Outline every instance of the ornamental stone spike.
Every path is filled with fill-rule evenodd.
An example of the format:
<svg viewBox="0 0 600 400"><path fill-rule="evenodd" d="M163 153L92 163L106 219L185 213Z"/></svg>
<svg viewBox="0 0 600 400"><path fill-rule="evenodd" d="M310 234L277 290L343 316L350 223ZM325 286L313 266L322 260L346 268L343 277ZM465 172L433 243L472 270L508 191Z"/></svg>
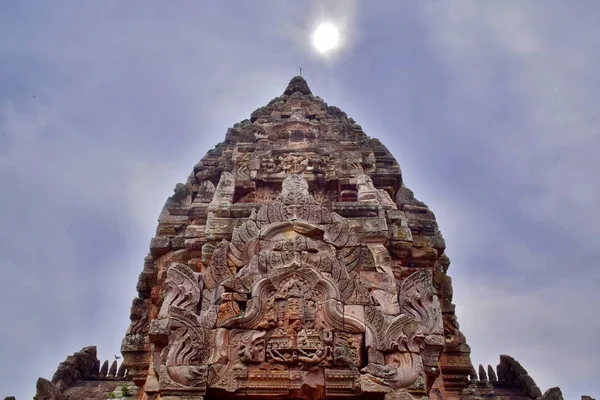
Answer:
<svg viewBox="0 0 600 400"><path fill-rule="evenodd" d="M479 380L482 381L487 381L488 379L488 378L486 374L485 368L480 363L479 368Z"/></svg>
<svg viewBox="0 0 600 400"><path fill-rule="evenodd" d="M103 363L99 373L99 377L106 377L108 373L109 368L109 364L108 360L105 360L104 363Z"/></svg>
<svg viewBox="0 0 600 400"><path fill-rule="evenodd" d="M496 376L496 374L492 366L490 365L488 365L488 377L491 382L497 382L498 380Z"/></svg>
<svg viewBox="0 0 600 400"><path fill-rule="evenodd" d="M122 363L121 363L118 369L117 374L116 376L119 378L123 378L126 376L126 372L125 365Z"/></svg>
<svg viewBox="0 0 600 400"><path fill-rule="evenodd" d="M117 362L118 361L114 360L111 365L108 374L108 376L113 377L115 377L117 373Z"/></svg>

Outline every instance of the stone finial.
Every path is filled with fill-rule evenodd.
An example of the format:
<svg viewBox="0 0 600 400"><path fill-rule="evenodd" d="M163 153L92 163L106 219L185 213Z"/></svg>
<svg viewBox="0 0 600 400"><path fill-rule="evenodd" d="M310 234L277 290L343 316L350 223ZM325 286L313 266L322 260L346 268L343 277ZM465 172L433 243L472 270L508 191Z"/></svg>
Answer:
<svg viewBox="0 0 600 400"><path fill-rule="evenodd" d="M114 360L111 365L108 374L108 376L113 377L115 377L117 373L117 362L118 361Z"/></svg>
<svg viewBox="0 0 600 400"><path fill-rule="evenodd" d="M492 366L490 365L488 365L488 377L491 382L497 382L498 378L497 380L496 374Z"/></svg>
<svg viewBox="0 0 600 400"><path fill-rule="evenodd" d="M478 379L477 373L476 372L474 368L472 368L469 374L469 377L470 381L477 381Z"/></svg>
<svg viewBox="0 0 600 400"><path fill-rule="evenodd" d="M118 369L116 377L120 378L124 378L126 375L126 370L124 362L123 364L122 362Z"/></svg>
<svg viewBox="0 0 600 400"><path fill-rule="evenodd" d="M15 400L17 399L13 396L8 396L3 400Z"/></svg>
<svg viewBox="0 0 600 400"><path fill-rule="evenodd" d="M221 173L220 178L214 193L213 199L211 204L219 205L219 203L226 204L230 204L233 202L235 187L235 177L229 172L225 171Z"/></svg>
<svg viewBox="0 0 600 400"><path fill-rule="evenodd" d="M282 184L282 189L280 194L277 199L286 205L310 203L314 204L314 200L309 193L309 187L305 178L298 174L294 174L286 177Z"/></svg>
<svg viewBox="0 0 600 400"><path fill-rule="evenodd" d="M191 193L190 188L188 185L181 183L177 183L174 189L174 193L171 197L171 201L178 203L180 202Z"/></svg>
<svg viewBox="0 0 600 400"><path fill-rule="evenodd" d="M377 190L374 186L372 179L367 174L362 174L357 177L356 188L357 186L357 196L359 202L370 202L368 201L377 202L378 200L378 194Z"/></svg>
<svg viewBox="0 0 600 400"><path fill-rule="evenodd" d="M487 381L488 379L485 369L483 366L483 365L480 364L479 367L479 380L483 381Z"/></svg>
<svg viewBox="0 0 600 400"><path fill-rule="evenodd" d="M205 180L200 184L197 196L194 200L195 203L202 203L209 204L213 199L214 194L216 189L213 183L209 180Z"/></svg>
<svg viewBox="0 0 600 400"><path fill-rule="evenodd" d="M496 369L497 373L497 377L499 382L502 382L506 380L506 371L505 364L504 366L501 362L500 364L498 364Z"/></svg>
<svg viewBox="0 0 600 400"><path fill-rule="evenodd" d="M306 81L303 77L299 76L294 76L296 77L292 78L283 94L286 95L291 95L295 92L299 92L306 95L313 95Z"/></svg>
<svg viewBox="0 0 600 400"><path fill-rule="evenodd" d="M100 370L99 377L103 377L102 378L107 376L109 368L109 364L107 359L103 364Z"/></svg>

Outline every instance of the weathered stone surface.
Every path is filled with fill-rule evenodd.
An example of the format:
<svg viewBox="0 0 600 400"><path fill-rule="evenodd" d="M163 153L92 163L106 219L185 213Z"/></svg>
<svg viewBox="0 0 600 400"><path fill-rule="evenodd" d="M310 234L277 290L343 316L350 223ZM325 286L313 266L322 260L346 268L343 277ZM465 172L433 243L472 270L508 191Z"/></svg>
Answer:
<svg viewBox="0 0 600 400"><path fill-rule="evenodd" d="M43 378L39 378L36 384L36 395L34 396L34 400L63 400L64 396L59 388L51 382Z"/></svg>
<svg viewBox="0 0 600 400"><path fill-rule="evenodd" d="M167 237L156 237L151 239L150 248L151 254L156 258L164 254L168 253L171 248L171 240Z"/></svg>
<svg viewBox="0 0 600 400"><path fill-rule="evenodd" d="M120 395L114 383L126 379L136 385L140 399L284 398L431 399L469 399L498 396L507 399L542 399L541 391L516 360L503 355L497 373L490 367L473 370L465 337L460 331L452 301L452 283L446 274L450 261L444 252L446 245L432 211L404 185L398 162L379 140L367 137L360 127L341 110L314 96L303 77L294 77L283 94L228 130L224 141L208 152L194 167L187 182L178 184L161 212L158 227L137 286L139 294L131 307L131 324L122 342L123 364L100 365L93 348L86 348L63 362L52 381L39 380L37 399L96 398ZM560 399L560 392L552 388L543 399Z"/></svg>
<svg viewBox="0 0 600 400"><path fill-rule="evenodd" d="M560 388L556 387L554 387L549 389L543 394L542 399L545 400L563 400L562 392L561 392Z"/></svg>

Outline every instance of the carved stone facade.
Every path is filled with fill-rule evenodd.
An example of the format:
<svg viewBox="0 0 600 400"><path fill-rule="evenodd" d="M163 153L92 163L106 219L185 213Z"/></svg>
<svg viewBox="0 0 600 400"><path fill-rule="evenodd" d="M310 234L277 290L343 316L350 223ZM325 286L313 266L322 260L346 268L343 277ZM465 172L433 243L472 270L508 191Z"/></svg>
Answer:
<svg viewBox="0 0 600 400"><path fill-rule="evenodd" d="M178 184L159 217L159 224L137 286L139 296L133 301L130 324L121 348L128 377L138 386L140 399L231 399L293 398L316 399L335 398L378 399L471 399L484 392L470 362L470 350L456 320L444 241L432 212L404 186L398 162L378 140L367 137L351 117L312 94L303 78L295 77L282 94L228 131L224 142L219 144L196 165L186 184ZM505 399L540 397L539 389L521 385L528 377L506 358L499 367ZM39 399L58 398L63 388L41 382Z"/></svg>

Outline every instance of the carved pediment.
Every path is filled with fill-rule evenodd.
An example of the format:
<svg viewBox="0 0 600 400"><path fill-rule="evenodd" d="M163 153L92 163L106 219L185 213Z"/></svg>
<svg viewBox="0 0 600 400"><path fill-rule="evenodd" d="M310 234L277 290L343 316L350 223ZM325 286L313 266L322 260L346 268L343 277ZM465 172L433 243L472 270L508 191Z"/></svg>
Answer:
<svg viewBox="0 0 600 400"><path fill-rule="evenodd" d="M266 385L255 380L259 376L279 382L285 381L280 371L309 371L324 367L347 372L366 392L371 387L401 388L413 384L423 371L421 353L423 339L438 334L440 318L429 313L437 298L431 283L431 276L423 273L414 274L401 286L398 313L390 315L377 305L384 295L395 296L394 285L382 288L376 285L366 286L361 277L384 279L389 270L377 268L373 250L381 258L378 246L371 250L351 233L345 219L318 205L309 193L307 181L301 175L291 175L284 180L281 192L275 201L265 204L234 230L230 241L224 240L212 250L210 261L201 274L183 264L174 263L168 268L163 286L164 300L159 315L163 322L153 322L154 335L156 345L166 342L161 354L160 380L165 393L185 387L191 391L203 382L209 387L233 392ZM294 388L292 374L288 373L287 383L280 383L285 387ZM224 183L216 191L223 197L229 186ZM230 176L222 175L226 183ZM372 295L368 290L379 290Z"/></svg>

